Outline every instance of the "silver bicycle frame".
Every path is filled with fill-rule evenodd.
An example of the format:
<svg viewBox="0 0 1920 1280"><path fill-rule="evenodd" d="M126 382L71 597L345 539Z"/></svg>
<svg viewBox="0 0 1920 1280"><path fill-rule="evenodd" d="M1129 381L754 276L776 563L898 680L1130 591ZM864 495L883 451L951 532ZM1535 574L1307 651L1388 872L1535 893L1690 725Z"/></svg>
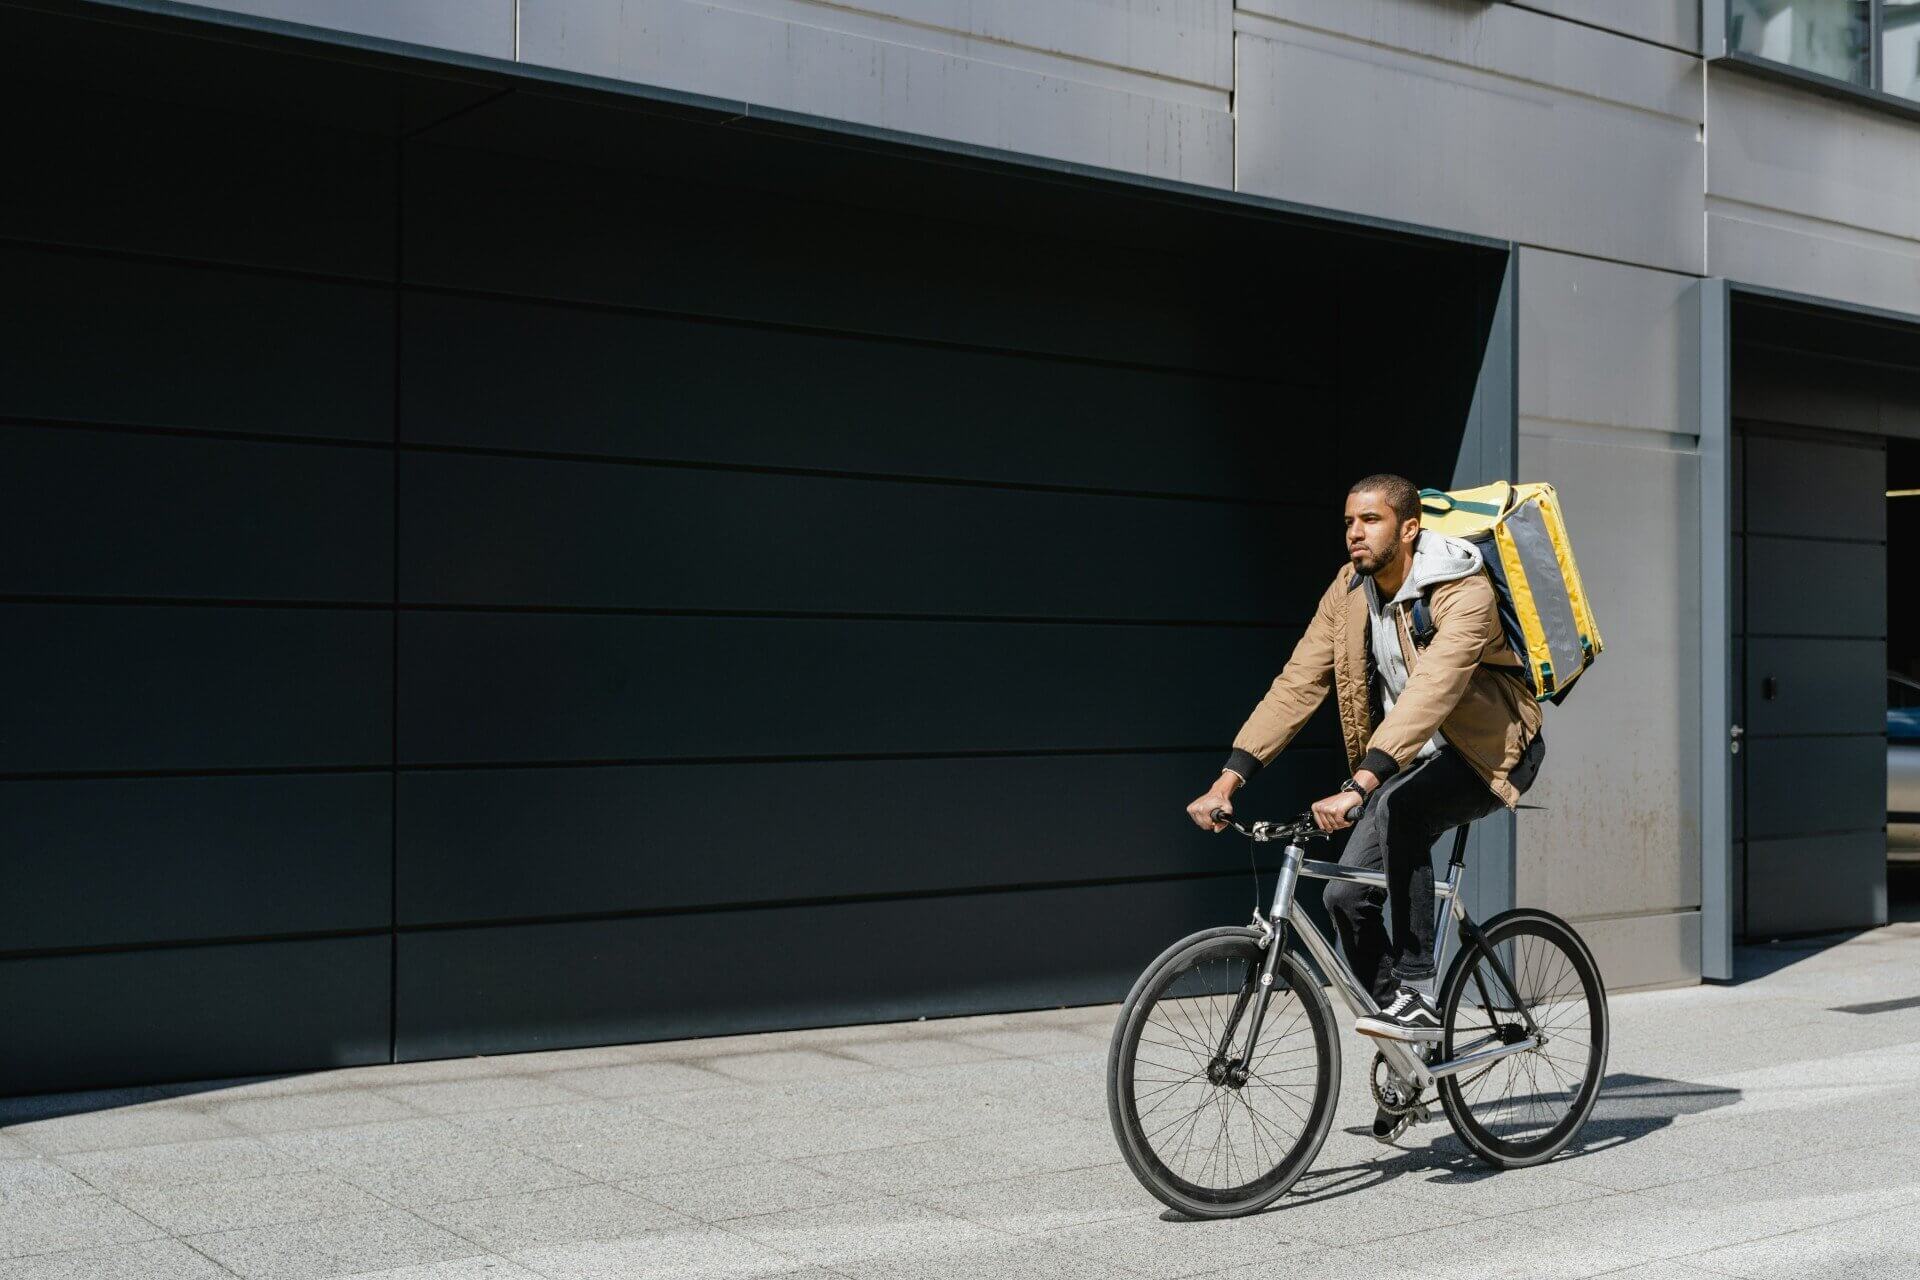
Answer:
<svg viewBox="0 0 1920 1280"><path fill-rule="evenodd" d="M1356 1017L1374 1014L1380 1010L1372 995L1297 902L1295 892L1300 877L1365 884L1386 890L1385 872L1364 870L1306 858L1301 845L1290 842L1285 848L1269 919L1256 921L1268 935L1264 945L1270 945L1276 933L1273 922L1285 921ZM1466 1046L1458 1046L1459 1056L1444 1062L1428 1062L1413 1043L1387 1039L1377 1039L1378 1047L1395 1073L1423 1090L1437 1077L1457 1074L1536 1047L1533 1035L1506 1044L1489 1036ZM1458 897L1464 869L1455 862L1445 878L1435 877L1437 916L1452 915L1457 921L1465 916ZM1434 962L1436 970L1444 944L1443 919L1436 919L1434 933Z"/></svg>

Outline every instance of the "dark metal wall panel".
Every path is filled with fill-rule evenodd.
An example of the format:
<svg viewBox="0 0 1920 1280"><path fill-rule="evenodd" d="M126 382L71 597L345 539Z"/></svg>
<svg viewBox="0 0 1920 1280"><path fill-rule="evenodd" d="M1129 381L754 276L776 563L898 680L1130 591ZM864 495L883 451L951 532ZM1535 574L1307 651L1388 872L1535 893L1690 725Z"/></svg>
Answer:
<svg viewBox="0 0 1920 1280"><path fill-rule="evenodd" d="M411 771L400 776L399 919L403 925L673 909L734 903L935 892L1006 885L1081 882L1246 871L1246 847L1193 831L1173 801L1218 767L1220 750L1198 752L564 768ZM1302 748L1282 754L1262 780L1261 794L1307 793L1341 770L1332 748ZM1073 813L1071 821L1034 823L1054 811ZM714 811L689 797L725 796Z"/></svg>
<svg viewBox="0 0 1920 1280"><path fill-rule="evenodd" d="M395 144L388 138L213 107L130 95L123 80L104 93L95 85L34 81L34 68L13 59L0 99L6 119L39 121L37 128L19 130L9 144L9 192L0 205L0 238L331 274L392 279L395 263Z"/></svg>
<svg viewBox="0 0 1920 1280"><path fill-rule="evenodd" d="M7 376L0 379L0 416L381 441L393 437L393 319L391 290L355 284L0 244L0 280L9 304L0 311L0 348L7 354Z"/></svg>
<svg viewBox="0 0 1920 1280"><path fill-rule="evenodd" d="M0 705L7 706L8 732L0 737L0 773L247 769L380 764L391 761L391 618L385 611L275 608L0 604Z"/></svg>
<svg viewBox="0 0 1920 1280"><path fill-rule="evenodd" d="M33 477L0 506L0 546L37 548L33 554L0 558L0 593L271 600L389 602L393 587L393 462L385 450L47 427L0 427L0 473Z"/></svg>
<svg viewBox="0 0 1920 1280"><path fill-rule="evenodd" d="M1887 766L1885 740L1874 736L1815 737L1760 737L1747 742L1746 835L1755 840L1833 830L1845 824L1878 829L1884 820Z"/></svg>
<svg viewBox="0 0 1920 1280"><path fill-rule="evenodd" d="M648 173L445 146L416 145L407 153L406 275L416 284L873 335L1171 369L1329 385L1339 367L1340 343L1324 319L1348 286L1289 261L1287 306L1274 306L1257 292L1214 293L1235 319L1194 303L1196 282L1248 281L1262 266L1200 236L1171 230L1156 244L1117 248L1043 210L1031 221L1002 226L887 210L885 193L814 200L744 192L705 163L694 172ZM484 130L517 105L510 103L470 124Z"/></svg>
<svg viewBox="0 0 1920 1280"><path fill-rule="evenodd" d="M1736 777L1737 925L1750 939L1877 923L1885 920L1885 687L1886 635L1885 451L1874 442L1746 422L1735 436L1735 477L1746 529L1736 540L1735 721L1746 729ZM1750 384L1741 396L1748 411L1771 421L1766 401Z"/></svg>
<svg viewBox="0 0 1920 1280"><path fill-rule="evenodd" d="M392 777L380 773L0 781L0 829L6 832L6 878L0 898L0 951L11 952L385 928L391 920Z"/></svg>
<svg viewBox="0 0 1920 1280"><path fill-rule="evenodd" d="M1759 636L1821 636L1866 638L1886 636L1886 596L1887 550L1884 544L1845 542L1753 535L1745 540L1744 552L1752 557L1751 574L1760 587L1745 605L1750 632Z"/></svg>
<svg viewBox="0 0 1920 1280"><path fill-rule="evenodd" d="M1195 747L1228 739L1289 653L1297 633L1276 629L1228 627L451 612L404 612L400 627L399 749L402 764L638 760L644 759Z"/></svg>
<svg viewBox="0 0 1920 1280"><path fill-rule="evenodd" d="M1749 433L1745 464L1745 531L1751 534L1770 534L1816 538L1845 538L1885 541L1885 502L1860 500L1884 492L1885 448L1863 447L1824 440Z"/></svg>
<svg viewBox="0 0 1920 1280"><path fill-rule="evenodd" d="M1755 939L1884 923L1887 917L1885 833L1878 830L1774 840L1749 840L1747 848L1746 920L1748 936Z"/></svg>
<svg viewBox="0 0 1920 1280"><path fill-rule="evenodd" d="M1884 664L1885 640L1769 638L1748 637L1744 678L1748 735L1807 734L1884 734L1885 716ZM1750 598L1761 591L1749 572ZM1767 697L1770 679L1773 696Z"/></svg>
<svg viewBox="0 0 1920 1280"><path fill-rule="evenodd" d="M1252 891L1249 879L1218 879L650 917L638 919L410 933L400 937L397 1059L404 1060L966 1013L988 1001L1005 1009L1116 1001L1162 945L1203 924L1244 917Z"/></svg>
<svg viewBox="0 0 1920 1280"><path fill-rule="evenodd" d="M687 317L419 292L405 302L401 432L407 442L619 457L1313 503L1338 500L1348 445L1338 434L1313 428L1330 420L1338 399L1323 367L1277 383L1267 362L1225 375L1101 362L1037 359L1027 354L747 323L692 322Z"/></svg>
<svg viewBox="0 0 1920 1280"><path fill-rule="evenodd" d="M6 1051L0 1054L0 1095L149 1081L195 1080L388 1061L390 938L380 936L55 956L0 961L0 1024L7 1028Z"/></svg>
<svg viewBox="0 0 1920 1280"><path fill-rule="evenodd" d="M579 607L1156 620L1297 621L1340 564L1326 510L947 484L447 454L408 454L402 461L401 599L412 602ZM1263 590L1196 599L1190 569L1229 554Z"/></svg>

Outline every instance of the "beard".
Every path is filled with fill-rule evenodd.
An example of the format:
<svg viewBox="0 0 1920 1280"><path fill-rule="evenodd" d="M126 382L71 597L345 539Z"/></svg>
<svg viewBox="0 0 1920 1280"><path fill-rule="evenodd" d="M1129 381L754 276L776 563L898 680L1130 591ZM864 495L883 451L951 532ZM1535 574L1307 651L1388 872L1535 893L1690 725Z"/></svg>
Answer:
<svg viewBox="0 0 1920 1280"><path fill-rule="evenodd" d="M1397 560L1400 549L1398 542L1390 545L1384 553L1377 556L1369 549L1363 548L1359 554L1366 559L1354 559L1350 552L1350 559L1357 573L1364 577L1373 577L1383 570L1392 566Z"/></svg>

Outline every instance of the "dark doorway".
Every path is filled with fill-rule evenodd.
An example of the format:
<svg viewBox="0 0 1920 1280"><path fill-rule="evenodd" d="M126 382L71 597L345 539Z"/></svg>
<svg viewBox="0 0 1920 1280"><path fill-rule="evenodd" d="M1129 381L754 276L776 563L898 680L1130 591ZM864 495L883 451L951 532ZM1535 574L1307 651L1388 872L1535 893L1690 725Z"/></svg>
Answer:
<svg viewBox="0 0 1920 1280"><path fill-rule="evenodd" d="M1751 941L1886 923L1889 915L1889 705L1898 696L1890 677L1920 657L1898 567L1911 552L1916 513L1887 491L1915 486L1915 438L1920 436L1920 332L1897 317L1842 312L1798 300L1736 292L1732 316L1733 719L1739 743L1734 761L1734 935Z"/></svg>

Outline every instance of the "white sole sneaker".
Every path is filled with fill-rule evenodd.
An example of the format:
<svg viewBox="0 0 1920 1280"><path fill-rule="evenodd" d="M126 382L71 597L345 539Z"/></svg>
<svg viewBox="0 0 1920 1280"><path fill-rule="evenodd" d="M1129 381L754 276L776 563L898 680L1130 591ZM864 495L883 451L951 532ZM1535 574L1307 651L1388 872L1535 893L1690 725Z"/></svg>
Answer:
<svg viewBox="0 0 1920 1280"><path fill-rule="evenodd" d="M1395 1023L1379 1020L1369 1017L1363 1017L1356 1022L1355 1029L1359 1034L1378 1039L1388 1039L1411 1043L1426 1043L1440 1040L1443 1034L1441 1028L1407 1028Z"/></svg>

